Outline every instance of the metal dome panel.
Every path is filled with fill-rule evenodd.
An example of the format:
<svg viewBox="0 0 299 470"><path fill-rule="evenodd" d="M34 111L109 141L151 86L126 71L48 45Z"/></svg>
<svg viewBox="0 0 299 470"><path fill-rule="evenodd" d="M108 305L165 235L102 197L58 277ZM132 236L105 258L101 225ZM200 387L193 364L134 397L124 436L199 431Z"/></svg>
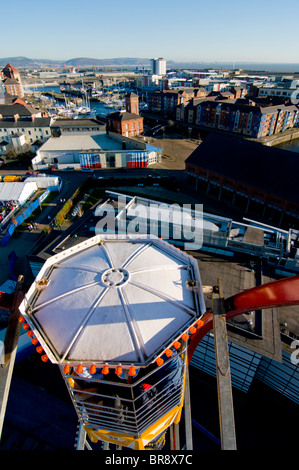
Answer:
<svg viewBox="0 0 299 470"><path fill-rule="evenodd" d="M205 308L197 262L191 257L160 239L150 236L123 236L99 235L48 259L21 304L20 310L29 324L52 362L62 364L101 365L105 364L146 366L153 361L205 313ZM190 282L198 284L195 289L189 287Z"/></svg>

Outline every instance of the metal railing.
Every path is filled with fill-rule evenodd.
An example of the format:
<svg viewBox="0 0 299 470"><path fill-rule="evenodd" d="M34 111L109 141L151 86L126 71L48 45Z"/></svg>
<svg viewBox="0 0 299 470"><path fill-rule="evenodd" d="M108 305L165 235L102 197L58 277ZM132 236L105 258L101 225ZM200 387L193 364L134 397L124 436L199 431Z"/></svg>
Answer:
<svg viewBox="0 0 299 470"><path fill-rule="evenodd" d="M148 428L176 406L182 405L185 373L186 367L186 347L178 353L176 351L171 358L166 359L162 366L152 365L140 370L138 374L131 383L117 377L112 370L109 374L109 378L99 379L94 378L88 379L80 377L74 372L67 375L63 374L80 422L85 426L95 430L106 430L132 436L139 436Z"/></svg>

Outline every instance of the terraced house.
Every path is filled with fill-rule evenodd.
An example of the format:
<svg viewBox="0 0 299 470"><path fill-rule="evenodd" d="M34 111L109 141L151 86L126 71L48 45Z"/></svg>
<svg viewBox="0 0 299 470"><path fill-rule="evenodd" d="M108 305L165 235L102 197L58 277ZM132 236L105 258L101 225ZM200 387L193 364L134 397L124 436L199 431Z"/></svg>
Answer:
<svg viewBox="0 0 299 470"><path fill-rule="evenodd" d="M18 153L26 152L30 150L34 150L48 139L51 135L51 118L46 116L41 111L27 105L19 99L16 99L13 104L0 104L0 153L4 154L11 150L13 150Z"/></svg>

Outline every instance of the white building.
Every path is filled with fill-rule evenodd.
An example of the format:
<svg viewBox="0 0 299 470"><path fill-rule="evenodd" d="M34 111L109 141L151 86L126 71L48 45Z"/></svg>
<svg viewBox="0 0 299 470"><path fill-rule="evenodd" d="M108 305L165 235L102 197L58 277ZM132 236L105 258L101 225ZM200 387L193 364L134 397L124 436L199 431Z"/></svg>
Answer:
<svg viewBox="0 0 299 470"><path fill-rule="evenodd" d="M6 183L0 183L0 201L3 202L13 201L17 202L22 206L37 190L37 186L35 182L10 182Z"/></svg>
<svg viewBox="0 0 299 470"><path fill-rule="evenodd" d="M19 102L16 102L12 104L0 104L0 143L5 142L6 144L5 149L0 153L4 153L9 150L13 150L19 153L29 151L31 147L37 142L44 143L51 135L51 130L50 126L52 121L50 117L43 117L41 111Z"/></svg>
<svg viewBox="0 0 299 470"><path fill-rule="evenodd" d="M63 135L51 138L37 151L37 155L32 161L33 168L38 170L53 165L61 169L65 167L71 166L76 169L89 168L108 168L145 167L153 163L160 161L161 157L162 149L150 146L144 142L135 140L118 134L112 133L107 134L103 132L96 135L91 135L85 134Z"/></svg>
<svg viewBox="0 0 299 470"><path fill-rule="evenodd" d="M284 98L290 98L295 95L296 95L296 87L292 88L289 86L278 86L272 85L270 86L266 86L260 87L258 96L261 97L274 96L278 96Z"/></svg>
<svg viewBox="0 0 299 470"><path fill-rule="evenodd" d="M30 183L34 183L38 189L46 189L49 187L55 187L59 188L60 183L61 185L61 180L59 177L55 176L50 176L42 177L32 176L34 177L30 177L26 178L26 184Z"/></svg>
<svg viewBox="0 0 299 470"><path fill-rule="evenodd" d="M166 74L166 61L162 58L154 58L152 59L151 60L151 70L153 75L158 75L162 76Z"/></svg>
<svg viewBox="0 0 299 470"><path fill-rule="evenodd" d="M0 142L6 141L12 150L14 150L18 153L24 152L30 150L30 148L34 143L38 141L42 143L46 141L51 135L51 118L37 118L33 121L25 121L27 120L13 122L4 120L0 120Z"/></svg>

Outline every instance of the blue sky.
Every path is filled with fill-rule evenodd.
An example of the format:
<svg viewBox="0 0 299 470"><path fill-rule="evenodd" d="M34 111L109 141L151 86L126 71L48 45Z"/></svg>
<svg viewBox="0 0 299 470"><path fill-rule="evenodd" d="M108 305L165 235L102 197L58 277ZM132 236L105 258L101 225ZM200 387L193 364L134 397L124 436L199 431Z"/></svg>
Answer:
<svg viewBox="0 0 299 470"><path fill-rule="evenodd" d="M299 0L290 0L283 2L276 0L215 0L211 1L193 0L138 0L65 0L45 2L38 0L15 0L11 3L5 1L1 6L1 28L0 57L25 56L29 58L41 58L67 60L78 57L106 58L125 57L139 57L144 58L163 57L167 60L181 61L266 62L299 62L298 37Z"/></svg>

